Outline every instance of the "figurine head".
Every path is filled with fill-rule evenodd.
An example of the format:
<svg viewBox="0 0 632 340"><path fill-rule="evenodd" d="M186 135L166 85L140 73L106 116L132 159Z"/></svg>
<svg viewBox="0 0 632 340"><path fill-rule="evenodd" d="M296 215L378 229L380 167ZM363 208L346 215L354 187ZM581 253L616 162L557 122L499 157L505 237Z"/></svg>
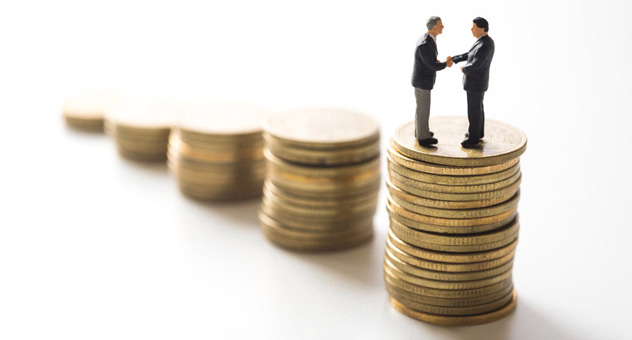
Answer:
<svg viewBox="0 0 632 340"><path fill-rule="evenodd" d="M431 16L427 21L426 26L428 30L428 34L429 33L435 36L435 37L442 33L442 31L444 27L442 24L441 18L437 16Z"/></svg>
<svg viewBox="0 0 632 340"><path fill-rule="evenodd" d="M471 30L474 37L477 38L481 37L482 35L486 35L489 29L489 25L486 19L485 19L481 17L476 17L473 21L473 25Z"/></svg>

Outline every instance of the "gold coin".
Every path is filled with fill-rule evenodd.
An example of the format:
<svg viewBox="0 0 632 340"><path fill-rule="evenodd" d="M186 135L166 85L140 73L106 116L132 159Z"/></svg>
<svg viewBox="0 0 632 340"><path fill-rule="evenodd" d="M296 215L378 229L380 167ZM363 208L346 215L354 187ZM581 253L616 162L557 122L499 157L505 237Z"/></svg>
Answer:
<svg viewBox="0 0 632 340"><path fill-rule="evenodd" d="M411 284L398 278L385 270L384 273L384 279L387 284L393 287L404 290L411 293L423 296L450 299L463 299L476 298L497 292L513 284L511 278L509 278L494 284L480 288L456 290L449 290L432 288Z"/></svg>
<svg viewBox="0 0 632 340"><path fill-rule="evenodd" d="M232 163L242 161L254 161L263 159L263 149L255 150L251 150L248 152L243 153L239 152L204 152L203 150L195 149L185 144L178 138L170 138L168 147L181 157L185 157L188 159L193 159L202 162L227 163Z"/></svg>
<svg viewBox="0 0 632 340"><path fill-rule="evenodd" d="M518 238L518 233L516 233L503 240L489 243L474 245L447 245L423 242L415 238L408 235L399 233L393 230L393 233L401 240L417 247L430 250L446 252L465 253L483 251L487 251L500 248L514 241Z"/></svg>
<svg viewBox="0 0 632 340"><path fill-rule="evenodd" d="M515 195L519 189L516 189L516 192L508 192L506 195L484 200L470 201L444 201L417 196L404 191L396 186L386 177L386 185L391 197L397 197L400 201L402 200L418 206L440 209L451 210L460 210L481 208L490 207L505 202Z"/></svg>
<svg viewBox="0 0 632 340"><path fill-rule="evenodd" d="M490 216L464 219L452 218L443 218L424 215L407 210L395 203L390 196L387 196L387 201L392 210L401 216L409 219L423 223L441 226L462 227L470 227L493 224L508 220L515 216L517 211L517 206L515 206L510 210L503 212L499 214Z"/></svg>
<svg viewBox="0 0 632 340"><path fill-rule="evenodd" d="M319 108L313 108L277 114L266 119L263 124L264 131L276 140L282 140L285 144L301 148L332 149L351 147L368 144L379 139L379 127L376 121L367 115L351 111Z"/></svg>
<svg viewBox="0 0 632 340"><path fill-rule="evenodd" d="M130 150L121 147L117 147L117 150L120 156L127 159L136 161L145 162L162 162L166 161L167 157L166 152L143 152L134 150Z"/></svg>
<svg viewBox="0 0 632 340"><path fill-rule="evenodd" d="M418 311L437 315L456 316L466 316L477 315L494 311L508 304L512 300L513 296L512 292L509 293L497 300L482 305L463 307L449 307L428 305L407 299L395 293L390 295L390 298L395 299L408 308Z"/></svg>
<svg viewBox="0 0 632 340"><path fill-rule="evenodd" d="M423 244L431 243L440 245L459 246L470 246L474 247L508 240L516 238L519 230L518 216L517 218L504 227L496 230L480 234L456 235L440 234L424 232L409 228L395 221L391 221L391 230L395 236L404 241L414 245L416 244L407 241L407 239L412 239ZM476 252L477 250L472 251Z"/></svg>
<svg viewBox="0 0 632 340"><path fill-rule="evenodd" d="M481 305L495 301L512 292L514 288L512 284L503 289L493 293L477 297L463 299L465 298L457 299L448 299L432 297L411 293L405 290L396 287L386 283L386 287L389 295L400 296L408 300L425 304L430 305L448 307L465 307Z"/></svg>
<svg viewBox="0 0 632 340"><path fill-rule="evenodd" d="M103 119L85 119L69 117L64 117L65 121L68 126L77 130L92 132L103 132L104 128Z"/></svg>
<svg viewBox="0 0 632 340"><path fill-rule="evenodd" d="M379 191L381 180L378 176L373 183L369 183L363 186L355 187L346 187L343 185L333 190L313 191L298 187L294 187L283 182L278 182L273 178L267 177L266 180L273 186L289 195L299 197L306 199L312 199L325 200L329 199L334 200L344 200L357 197L364 195L372 195Z"/></svg>
<svg viewBox="0 0 632 340"><path fill-rule="evenodd" d="M295 214L281 210L267 199L262 200L261 210L269 216L280 222L282 224L295 227L298 229L310 228L311 229L335 229L342 228L346 226L356 226L358 223L365 224L367 220L372 220L374 213L372 210L365 213L360 213L328 216L306 215L301 215Z"/></svg>
<svg viewBox="0 0 632 340"><path fill-rule="evenodd" d="M395 203L405 209L418 214L432 217L445 218L467 219L493 216L504 213L513 209L517 208L520 196L520 190L509 200L493 206L483 208L454 210L448 209L436 209L410 203L408 201L401 199L401 195L394 195L389 192L389 198Z"/></svg>
<svg viewBox="0 0 632 340"><path fill-rule="evenodd" d="M490 261L509 255L513 255L517 244L517 240L504 247L497 249L484 252L480 252L459 254L427 250L410 245L399 239L389 230L388 236L386 240L386 246L392 248L396 248L403 254L423 260L436 262L457 263L472 263Z"/></svg>
<svg viewBox="0 0 632 340"><path fill-rule="evenodd" d="M391 240L395 237L389 231L389 238L392 242L387 242L386 248L388 249L393 256L402 261L413 266L434 271L451 272L471 272L482 271L496 268L512 261L514 256L514 249L508 254L498 258L491 260L479 262L463 263L453 263L445 262L451 259L446 257L446 260L432 261L416 257L404 252L395 245Z"/></svg>
<svg viewBox="0 0 632 340"><path fill-rule="evenodd" d="M358 228L346 230L344 233L313 233L284 228L273 220L266 218L266 214L259 214L262 229L265 235L271 242L288 249L306 251L317 251L334 250L354 247L366 242L372 238L373 234L373 228L372 223Z"/></svg>
<svg viewBox="0 0 632 340"><path fill-rule="evenodd" d="M205 102L191 104L181 109L177 121L178 128L186 131L203 138L210 136L221 136L250 135L259 134L263 131L261 125L266 116L270 114L269 110L260 106L243 102Z"/></svg>
<svg viewBox="0 0 632 340"><path fill-rule="evenodd" d="M512 300L505 306L497 310L484 314L469 316L445 316L426 313L413 310L408 308L391 297L390 301L394 308L409 317L422 321L444 326L461 326L482 324L492 322L503 318L509 314L515 309L517 302L517 294L515 290L513 292Z"/></svg>
<svg viewBox="0 0 632 340"><path fill-rule="evenodd" d="M356 196L320 199L316 198L307 198L300 196L293 195L290 193L279 189L273 185L269 180L264 183L264 191L268 197L273 200L285 205L294 205L306 208L325 209L335 209L342 210L350 208L350 206L360 205L361 206L368 204L371 202L376 203L378 199L378 192L376 191Z"/></svg>
<svg viewBox="0 0 632 340"><path fill-rule="evenodd" d="M378 201L373 202L369 202L364 205L349 205L339 208L331 208L319 209L312 207L302 207L295 205L289 205L279 201L268 195L264 192L263 203L279 213L297 216L304 216L310 218L348 218L348 216L374 215Z"/></svg>
<svg viewBox="0 0 632 340"><path fill-rule="evenodd" d="M369 172L373 172L380 169L380 158L376 157L363 163L338 166L324 167L306 166L285 161L277 157L267 149L263 151L269 166L271 169L281 173L285 173L298 176L320 177L327 178L347 178L357 176L357 175Z"/></svg>
<svg viewBox="0 0 632 340"><path fill-rule="evenodd" d="M280 176L272 171L268 171L268 179L278 187L291 192L302 192L314 195L322 194L327 195L335 195L336 192L345 192L349 194L369 191L374 188L379 187L381 180L381 175L379 171L363 174L355 178L344 181L339 181L307 182L300 179L290 180L286 177Z"/></svg>
<svg viewBox="0 0 632 340"><path fill-rule="evenodd" d="M438 289L451 290L462 290L480 288L488 286L505 280L511 278L512 273L511 269L503 273L493 277L479 280L457 282L459 281L442 281L425 279L408 274L398 269L387 261L384 262L384 270L388 272L391 275L401 280L415 285L420 286Z"/></svg>
<svg viewBox="0 0 632 340"><path fill-rule="evenodd" d="M463 194L487 192L502 189L512 184L521 177L521 172L518 172L507 178L498 182L476 185L446 185L427 183L423 182L403 176L389 168L388 171L389 177L393 181L395 180L402 184L401 188L412 188L442 193L448 193Z"/></svg>
<svg viewBox="0 0 632 340"><path fill-rule="evenodd" d="M481 225L467 226L439 225L426 223L412 218L416 218L413 213L409 212L390 201L387 204L387 209L390 219L395 221L410 228L423 231L446 234L470 234L481 233L500 228L506 225L516 216L516 212L501 220L491 223Z"/></svg>
<svg viewBox="0 0 632 340"><path fill-rule="evenodd" d="M472 176L492 174L508 169L518 164L519 164L519 157L506 162L494 165L475 167L454 167L429 163L410 158L402 154L394 148L394 142L392 138L387 149L388 155L395 163L413 170L430 174L452 176Z"/></svg>
<svg viewBox="0 0 632 340"><path fill-rule="evenodd" d="M419 145L415 136L415 123L411 122L404 125L397 130L394 137L394 148L401 153L414 159L436 164L467 167L486 166L504 163L518 157L526 150L527 138L521 131L507 124L492 120L485 120L485 138L481 142L478 148L470 149L463 148L460 143L463 139L463 135L468 129L469 123L465 117L431 117L429 123L439 142L436 146L428 147L423 147Z"/></svg>
<svg viewBox="0 0 632 340"><path fill-rule="evenodd" d="M427 186L426 190L441 191L430 189L434 187L441 189L445 186L475 186L488 185L502 181L507 179L519 172L520 168L518 163L511 168L498 172L484 175L468 176L455 176L428 174L428 173L413 170L395 163L388 155L387 158L388 170L396 173L401 176L420 182Z"/></svg>
<svg viewBox="0 0 632 340"><path fill-rule="evenodd" d="M308 188L312 188L317 191L326 190L334 190L342 184L346 185L359 186L367 183L371 183L381 176L379 166L369 171L358 173L352 176L335 178L333 177L322 177L298 175L280 171L274 168L268 167L268 176L275 181L284 182L288 185L308 190Z"/></svg>
<svg viewBox="0 0 632 340"><path fill-rule="evenodd" d="M400 260L392 254L390 250L386 248L385 255L385 260L389 261L391 265L402 271L411 275L431 280L448 281L468 281L484 279L498 275L512 268L514 262L508 262L498 267L486 270L475 272L454 273L450 272L442 272L425 269L408 264Z"/></svg>
<svg viewBox="0 0 632 340"><path fill-rule="evenodd" d="M391 184L402 189L410 194L413 194L422 197L444 201L477 201L494 199L500 197L513 196L519 188L521 181L521 176L514 182L508 186L493 191L473 193L449 193L429 191L409 186L405 183L398 180L398 179L391 176L389 179Z"/></svg>
<svg viewBox="0 0 632 340"><path fill-rule="evenodd" d="M380 147L379 142L355 148L350 148L335 150L327 150L323 151L319 150L290 148L283 147L276 144L268 139L266 139L265 147L274 155L284 160L300 164L320 166L332 166L348 164L355 164L364 162L370 160L379 156L380 152Z"/></svg>

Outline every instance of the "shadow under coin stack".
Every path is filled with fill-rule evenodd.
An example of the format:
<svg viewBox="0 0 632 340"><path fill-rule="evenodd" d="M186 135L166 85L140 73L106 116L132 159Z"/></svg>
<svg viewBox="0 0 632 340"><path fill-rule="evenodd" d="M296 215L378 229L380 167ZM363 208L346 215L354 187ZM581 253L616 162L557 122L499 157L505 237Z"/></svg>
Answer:
<svg viewBox="0 0 632 340"><path fill-rule="evenodd" d="M234 200L260 197L266 169L263 154L263 141L261 123L266 113L262 108L243 104L230 104L211 103L202 105L197 105L184 109L179 118L175 131L170 138L168 166L176 176L180 190L184 195L203 200Z"/></svg>
<svg viewBox="0 0 632 340"><path fill-rule="evenodd" d="M415 138L414 121L398 129L388 149L388 173L387 186L389 193L387 207L390 217L390 228L387 238L384 265L384 277L392 305L406 316L441 325L468 325L490 322L506 316L515 308L517 297L512 280L512 268L519 227L517 209L521 176L518 157L526 150L526 136L520 131L503 123L487 120L484 137L478 149L463 149L460 144L469 125L466 118L436 117L430 120L430 125L439 141L436 147L420 147Z"/></svg>
<svg viewBox="0 0 632 340"><path fill-rule="evenodd" d="M373 217L376 209L380 182L379 131L377 123L370 117L350 111L322 109L311 109L275 115L264 122L265 154L267 162L268 173L264 188L264 197L259 215L263 231L269 240L282 247L304 251L318 251L333 250L353 247L370 240L373 234Z"/></svg>
<svg viewBox="0 0 632 340"><path fill-rule="evenodd" d="M175 103L163 101L143 100L139 98L122 102L107 112L105 119L105 129L114 138L118 152L122 157L137 161L165 161L167 157L167 148L170 132L176 116L177 107Z"/></svg>

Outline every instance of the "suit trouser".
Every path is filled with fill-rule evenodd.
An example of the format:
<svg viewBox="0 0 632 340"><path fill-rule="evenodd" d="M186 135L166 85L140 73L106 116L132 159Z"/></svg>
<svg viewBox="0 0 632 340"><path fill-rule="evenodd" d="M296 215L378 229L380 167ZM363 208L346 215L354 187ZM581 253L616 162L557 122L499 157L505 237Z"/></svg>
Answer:
<svg viewBox="0 0 632 340"><path fill-rule="evenodd" d="M431 137L429 129L429 123L428 123L430 112L431 95L431 91L418 88L415 88L416 105L415 128L415 137L420 140L426 139Z"/></svg>
<svg viewBox="0 0 632 340"><path fill-rule="evenodd" d="M485 92L467 91L468 118L469 122L469 129L468 131L470 140L478 141L484 134L484 108L483 101Z"/></svg>

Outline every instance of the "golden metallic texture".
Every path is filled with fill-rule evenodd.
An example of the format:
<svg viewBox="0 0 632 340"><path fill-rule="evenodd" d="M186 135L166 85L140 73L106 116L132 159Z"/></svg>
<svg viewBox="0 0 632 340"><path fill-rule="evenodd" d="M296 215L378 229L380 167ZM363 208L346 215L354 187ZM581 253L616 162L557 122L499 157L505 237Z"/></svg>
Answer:
<svg viewBox="0 0 632 340"><path fill-rule="evenodd" d="M481 140L480 147L472 149L462 148L460 143L464 138L464 134L468 129L469 124L466 117L432 117L429 122L430 126L439 142L436 146L424 147L420 146L415 137L415 125L414 121L404 125L397 130L394 137L394 148L401 153L413 159L430 163L452 166L473 167L494 165L504 163L519 157L526 150L527 140L526 135L516 128L504 123L488 119L485 123L485 138Z"/></svg>

